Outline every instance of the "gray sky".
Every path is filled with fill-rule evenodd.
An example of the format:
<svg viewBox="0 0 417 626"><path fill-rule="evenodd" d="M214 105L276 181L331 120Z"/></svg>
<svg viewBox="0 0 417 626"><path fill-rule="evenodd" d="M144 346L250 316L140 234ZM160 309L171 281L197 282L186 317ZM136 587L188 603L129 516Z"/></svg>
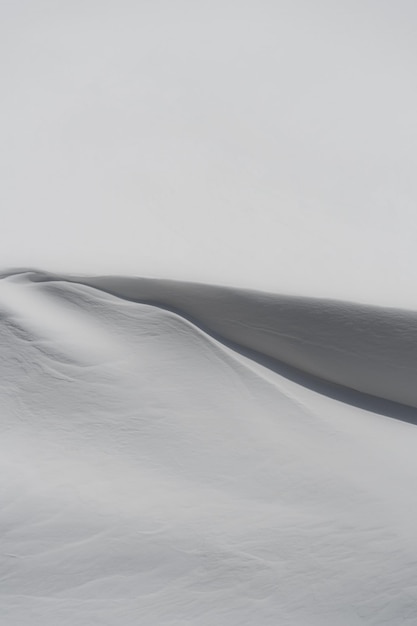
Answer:
<svg viewBox="0 0 417 626"><path fill-rule="evenodd" d="M405 0L273 1L232 2L227 0L209 2L152 0L3 1L0 8L1 86L0 147L1 187L0 266L34 265L48 269L88 272L121 272L192 279L279 290L406 302L415 282L417 203L417 71L417 3Z"/></svg>

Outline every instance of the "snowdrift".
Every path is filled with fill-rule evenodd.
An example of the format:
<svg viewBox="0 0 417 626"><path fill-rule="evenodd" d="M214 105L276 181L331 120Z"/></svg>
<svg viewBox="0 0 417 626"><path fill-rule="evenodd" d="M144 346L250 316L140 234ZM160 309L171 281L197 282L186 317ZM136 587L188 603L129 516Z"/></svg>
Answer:
<svg viewBox="0 0 417 626"><path fill-rule="evenodd" d="M9 626L58 625L159 626L379 626L386 623L414 626L417 620L417 551L415 537L417 510L415 495L417 428L405 422L386 418L319 394L246 357L225 343L244 346L264 358L283 357L307 368L333 379L332 363L339 379L354 381L354 363L365 378L364 388L379 380L376 371L388 371L389 355L403 366L413 354L400 329L411 319L404 332L412 339L412 314L384 311L369 309L191 285L118 278L72 278L21 272L0 280L0 622ZM378 349L375 323L382 334L386 352ZM366 364L371 346L375 371L370 376ZM390 391L400 398L402 387L391 384ZM160 301L157 307L138 300ZM180 316L166 308L181 309Z"/></svg>
<svg viewBox="0 0 417 626"><path fill-rule="evenodd" d="M390 308L383 308L346 302L279 295L206 285L153 279L120 277L65 277L33 272L28 275L32 281L66 280L90 286L128 300L159 306L182 315L218 339L288 376L317 390L383 413L402 415L401 410L375 400L381 399L417 408L416 366L417 362L417 312ZM323 386L322 382L332 383L342 387L339 391L328 386ZM359 397L355 394L345 394L352 390L371 397Z"/></svg>

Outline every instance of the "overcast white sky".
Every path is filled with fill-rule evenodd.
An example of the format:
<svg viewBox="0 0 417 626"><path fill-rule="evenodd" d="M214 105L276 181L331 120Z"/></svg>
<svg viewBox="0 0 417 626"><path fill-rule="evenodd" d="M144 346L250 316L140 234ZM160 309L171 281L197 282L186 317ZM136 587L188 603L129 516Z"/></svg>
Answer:
<svg viewBox="0 0 417 626"><path fill-rule="evenodd" d="M47 269L81 272L120 272L201 280L278 290L407 302L407 292L415 286L417 205L417 3L413 0L270 0L205 2L176 0L3 0L0 5L1 95L0 135L1 201L0 266L33 265Z"/></svg>

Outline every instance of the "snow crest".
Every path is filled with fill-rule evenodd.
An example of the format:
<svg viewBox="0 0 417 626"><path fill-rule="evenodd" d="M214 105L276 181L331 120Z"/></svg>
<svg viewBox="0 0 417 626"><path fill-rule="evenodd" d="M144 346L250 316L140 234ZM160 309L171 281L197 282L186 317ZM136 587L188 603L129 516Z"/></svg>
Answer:
<svg viewBox="0 0 417 626"><path fill-rule="evenodd" d="M388 418L330 397L279 373L266 358L291 358L293 365L344 383L358 380L363 388L405 402L413 400L411 387L401 387L397 367L411 359L412 313L364 308L193 285L120 278L73 278L20 272L0 280L0 397L1 401L0 480L0 617L9 626L67 624L235 626L249 625L344 626L417 623L415 526L417 521L415 490L417 431L412 424ZM376 372L388 371L389 358L395 380L387 394Z"/></svg>

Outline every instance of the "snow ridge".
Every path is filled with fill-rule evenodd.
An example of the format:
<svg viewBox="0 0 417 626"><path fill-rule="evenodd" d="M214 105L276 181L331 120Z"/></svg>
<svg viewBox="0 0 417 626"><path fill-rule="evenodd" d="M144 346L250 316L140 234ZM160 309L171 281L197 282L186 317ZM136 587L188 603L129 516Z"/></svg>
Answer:
<svg viewBox="0 0 417 626"><path fill-rule="evenodd" d="M287 376L323 393L379 412L415 421L414 412L391 404L396 403L417 409L417 388L415 384L415 369L417 361L417 311L386 308L340 301L279 295L239 289L191 283L154 279L114 276L93 277L57 275L30 271L26 275L32 282L65 281L86 285L127 300L162 307L183 316L221 341Z"/></svg>

